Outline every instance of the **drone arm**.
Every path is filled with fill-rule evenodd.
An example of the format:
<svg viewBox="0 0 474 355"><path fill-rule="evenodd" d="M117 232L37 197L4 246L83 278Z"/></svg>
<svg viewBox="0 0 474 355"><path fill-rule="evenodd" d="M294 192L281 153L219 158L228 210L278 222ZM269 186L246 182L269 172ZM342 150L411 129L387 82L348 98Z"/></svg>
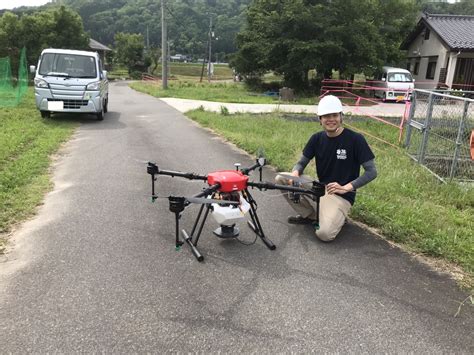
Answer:
<svg viewBox="0 0 474 355"><path fill-rule="evenodd" d="M268 182L248 182L247 185L253 187L255 187L259 189L263 189L274 190L274 189L293 192L313 195L316 196L323 196L325 192L324 185L318 184L311 189L287 185L276 184Z"/></svg>
<svg viewBox="0 0 474 355"><path fill-rule="evenodd" d="M220 187L221 185L218 183L215 184L210 186L198 194L193 196L194 197L198 198L202 197L206 197L212 194L217 191Z"/></svg>
<svg viewBox="0 0 474 355"><path fill-rule="evenodd" d="M260 174L260 182L262 179L262 167L266 164L266 160L264 157L260 157L256 159L256 163L250 167L241 169L241 170L244 175L248 175L250 172L258 168L259 168Z"/></svg>
<svg viewBox="0 0 474 355"><path fill-rule="evenodd" d="M255 164L247 168L242 168L241 170L244 175L247 175L252 171L260 167L260 165L257 160L257 162Z"/></svg>
<svg viewBox="0 0 474 355"><path fill-rule="evenodd" d="M173 177L177 176L178 177L182 177L191 180L202 180L206 181L207 180L207 176L200 175L192 173L186 173L173 171L165 170L158 170L157 174L161 175L165 175Z"/></svg>
<svg viewBox="0 0 474 355"><path fill-rule="evenodd" d="M198 175L193 173L186 173L167 170L160 170L158 166L154 163L148 162L147 170L148 174L152 175L153 178L155 174L156 175L167 175L173 177L177 176L179 177L183 177L192 180L202 180L206 181L207 180L207 176Z"/></svg>

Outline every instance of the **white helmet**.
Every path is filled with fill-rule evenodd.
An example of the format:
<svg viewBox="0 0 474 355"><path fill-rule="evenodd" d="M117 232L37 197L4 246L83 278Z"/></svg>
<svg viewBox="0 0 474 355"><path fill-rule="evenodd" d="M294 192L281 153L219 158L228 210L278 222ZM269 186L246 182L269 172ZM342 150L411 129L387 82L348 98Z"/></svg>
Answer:
<svg viewBox="0 0 474 355"><path fill-rule="evenodd" d="M322 98L319 102L317 110L317 116L321 116L334 113L339 113L343 111L342 104L339 98L335 96L331 95L327 95Z"/></svg>

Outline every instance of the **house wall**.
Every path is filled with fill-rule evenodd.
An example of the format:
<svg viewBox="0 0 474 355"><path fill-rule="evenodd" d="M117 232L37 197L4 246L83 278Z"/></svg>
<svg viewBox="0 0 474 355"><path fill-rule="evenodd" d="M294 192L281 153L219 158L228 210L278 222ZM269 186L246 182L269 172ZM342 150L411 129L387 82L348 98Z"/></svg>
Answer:
<svg viewBox="0 0 474 355"><path fill-rule="evenodd" d="M415 80L415 87L423 89L433 89L437 87L440 77L441 68L447 68L449 55L450 55L449 50L441 41L438 35L434 31L430 31L430 36L428 40L424 40L424 31L422 31L418 37L412 42L408 50L407 59L410 66L409 70L412 73ZM428 66L430 61L430 57L434 57L437 56L436 68L433 80L426 78ZM417 60L420 60L418 74L414 74L415 64Z"/></svg>

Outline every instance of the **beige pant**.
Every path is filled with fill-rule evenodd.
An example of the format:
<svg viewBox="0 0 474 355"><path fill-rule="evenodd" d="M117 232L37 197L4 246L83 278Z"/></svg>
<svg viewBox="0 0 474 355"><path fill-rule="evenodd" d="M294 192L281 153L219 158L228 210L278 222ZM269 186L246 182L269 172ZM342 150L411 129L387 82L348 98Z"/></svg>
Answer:
<svg viewBox="0 0 474 355"><path fill-rule="evenodd" d="M334 240L344 224L351 207L350 202L343 198L337 195L330 195L326 194L320 198L319 229L315 229L315 233L318 238L323 241L330 241ZM312 199L305 195L300 195L300 203L295 203L289 198L289 194L285 193L284 196L294 210L303 217L307 218L316 219L316 203ZM278 174L275 179L276 183L286 185L289 179ZM305 183L301 187L311 188L311 183ZM310 176L304 176L305 178L312 179Z"/></svg>

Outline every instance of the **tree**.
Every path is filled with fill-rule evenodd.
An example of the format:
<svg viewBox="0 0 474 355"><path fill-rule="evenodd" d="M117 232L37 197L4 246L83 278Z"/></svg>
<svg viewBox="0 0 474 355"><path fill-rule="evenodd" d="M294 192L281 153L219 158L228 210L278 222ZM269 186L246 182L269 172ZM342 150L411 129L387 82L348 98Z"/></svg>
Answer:
<svg viewBox="0 0 474 355"><path fill-rule="evenodd" d="M23 46L27 48L27 62L35 64L42 50L49 47L76 49L87 49L89 40L83 28L80 16L74 11L63 6L59 7L52 7L47 10L34 12L30 14L22 14L18 15L6 11L0 19L0 56L10 56L12 63L12 70L16 69L20 51Z"/></svg>
<svg viewBox="0 0 474 355"><path fill-rule="evenodd" d="M117 33L115 36L115 42L116 58L118 62L126 66L127 66L129 73L132 74L137 71L143 72L148 65L146 65L144 55L144 40L142 34Z"/></svg>
<svg viewBox="0 0 474 355"><path fill-rule="evenodd" d="M362 72L370 74L385 63L398 61L402 54L398 48L404 36L414 22L416 11L413 1L401 0L254 0L247 12L247 27L237 35L238 52L230 63L239 73L254 76L270 70L284 76L285 84L300 90L307 89L310 84L308 76L309 69L316 69L320 78L331 76L332 70L339 70L345 77Z"/></svg>

